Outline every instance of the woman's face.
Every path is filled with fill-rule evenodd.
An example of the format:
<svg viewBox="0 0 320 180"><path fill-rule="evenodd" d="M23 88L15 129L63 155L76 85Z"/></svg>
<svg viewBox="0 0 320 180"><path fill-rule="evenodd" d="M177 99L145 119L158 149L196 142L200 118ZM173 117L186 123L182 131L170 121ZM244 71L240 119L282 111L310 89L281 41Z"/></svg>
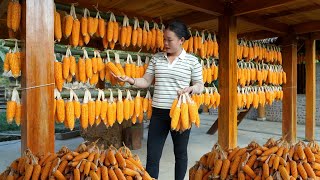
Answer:
<svg viewBox="0 0 320 180"><path fill-rule="evenodd" d="M183 41L184 38L179 39L177 35L172 31L168 29L167 28L164 32L164 47L166 52L170 54L178 52L181 48Z"/></svg>

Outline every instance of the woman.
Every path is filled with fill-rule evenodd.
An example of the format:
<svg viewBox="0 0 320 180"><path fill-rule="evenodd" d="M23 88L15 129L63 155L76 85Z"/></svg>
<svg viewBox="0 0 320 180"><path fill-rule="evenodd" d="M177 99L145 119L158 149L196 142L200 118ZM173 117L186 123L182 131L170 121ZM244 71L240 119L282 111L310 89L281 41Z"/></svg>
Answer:
<svg viewBox="0 0 320 180"><path fill-rule="evenodd" d="M165 53L161 52L154 55L150 62L145 74L142 78L116 77L121 81L127 82L139 88L146 88L150 86L155 77L153 100L152 104L153 108L152 115L149 126L147 145L147 160L146 171L154 178L158 179L159 169L159 163L165 141L169 132L170 131L174 146L175 162L175 180L183 180L185 176L188 162L187 147L190 133L190 129L185 131L182 133L170 130L171 121L169 114L172 103L177 96L182 93L199 93L203 91L202 68L197 58L187 53L182 47L183 42L189 39L190 35L186 25L179 21L173 21L167 25L164 34L164 41Z"/></svg>

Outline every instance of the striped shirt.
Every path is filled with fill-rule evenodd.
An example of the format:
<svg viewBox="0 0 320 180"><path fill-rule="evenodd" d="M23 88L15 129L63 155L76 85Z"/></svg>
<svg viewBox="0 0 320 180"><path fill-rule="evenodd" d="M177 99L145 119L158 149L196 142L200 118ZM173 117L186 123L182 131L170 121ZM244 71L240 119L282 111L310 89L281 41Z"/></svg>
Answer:
<svg viewBox="0 0 320 180"><path fill-rule="evenodd" d="M154 55L151 59L148 68L145 72L155 77L153 100L152 106L157 108L166 109L170 109L173 102L176 97L177 99L177 91L190 86L190 83L200 82L201 83L203 82L202 75L202 68L197 58L183 50L177 58L170 65L166 53L161 52Z"/></svg>

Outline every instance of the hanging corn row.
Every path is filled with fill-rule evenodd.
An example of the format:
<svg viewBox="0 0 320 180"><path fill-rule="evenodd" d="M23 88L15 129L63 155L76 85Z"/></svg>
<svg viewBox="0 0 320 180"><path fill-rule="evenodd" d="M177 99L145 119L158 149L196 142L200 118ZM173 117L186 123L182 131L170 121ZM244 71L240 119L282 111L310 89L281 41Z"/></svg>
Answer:
<svg viewBox="0 0 320 180"><path fill-rule="evenodd" d="M25 55L20 51L19 50L17 43L17 39L15 42L15 46L13 50L10 49L8 53L6 55L4 61L3 68L4 72L3 74L4 76L17 78L21 76L21 62L24 61Z"/></svg>
<svg viewBox="0 0 320 180"><path fill-rule="evenodd" d="M274 65L261 63L257 63L249 62L239 61L237 65L237 74L238 84L239 84L243 87L247 85L253 84L257 81L260 87L264 83L278 85L286 84L286 74L283 70L282 66L280 65Z"/></svg>
<svg viewBox="0 0 320 180"><path fill-rule="evenodd" d="M215 33L213 36L213 39L211 33L208 33L207 39L205 36L204 31L201 32L201 36L198 31L195 32L195 36L192 36L187 40L183 43L183 47L187 52L196 54L202 58L203 59L205 59L211 57L217 59L219 58L218 49L219 49ZM192 35L191 30L190 33Z"/></svg>
<svg viewBox="0 0 320 180"><path fill-rule="evenodd" d="M208 63L204 64L204 60L201 59L202 70L203 82L206 83L210 84L211 83L214 81L216 81L218 77L218 66L217 66L215 61L213 58L211 66L210 63L209 59L205 59L208 61L206 62Z"/></svg>
<svg viewBox="0 0 320 180"><path fill-rule="evenodd" d="M74 23L70 23L78 19L76 13L73 3L70 10L70 14L64 17L61 23L59 12L55 11L55 39L59 42L62 36L60 32L61 32L65 38L69 38L70 42L70 45L77 46L82 46L89 43L90 39L94 37L93 35L102 39L102 42L105 49L109 48L113 50L118 42L121 48L126 48L132 45L133 47L144 48L148 51L156 52L156 50L164 50L163 32L165 28L163 24L160 25L152 21L153 26L151 29L148 21L144 21L143 27L140 27L138 18L134 17L134 22L131 27L129 23L129 19L125 14L120 27L115 16L111 11L109 19L105 24L103 17L102 19L100 13L97 9L97 14L95 18L91 17L88 9L84 9L84 13L78 24L77 20L77 29L75 32L80 32L76 41L71 39L77 35L71 36ZM218 49L219 48L215 34L208 33L207 38L205 35L205 31L202 31L200 35L196 29L195 35L184 42L183 47L187 52L196 54L204 59L210 57L219 58Z"/></svg>
<svg viewBox="0 0 320 180"><path fill-rule="evenodd" d="M250 60L259 61L263 61L269 63L282 64L282 58L281 49L278 47L273 45L269 45L261 43L251 41L247 41L240 39L242 40L238 40L237 51L237 59L240 60L244 59L246 61L252 61Z"/></svg>
<svg viewBox="0 0 320 180"><path fill-rule="evenodd" d="M264 179L268 180L279 179L319 179L320 175L320 146L314 141L306 145L302 141L294 145L281 140L276 141L270 139L262 146L252 141L248 146L243 148L237 147L233 149L225 151L217 144L213 147L211 152L204 154L200 159L189 171L189 180L208 179L236 179L240 180L251 179Z"/></svg>
<svg viewBox="0 0 320 180"><path fill-rule="evenodd" d="M7 100L6 115L7 123L11 125L14 120L17 125L20 125L21 121L21 104L19 94L15 87L13 90L11 99L8 102Z"/></svg>
<svg viewBox="0 0 320 180"><path fill-rule="evenodd" d="M57 179L61 180L68 179L86 179L88 178L94 180L103 179L101 180L110 179L134 179L153 180L142 165L138 156L133 154L125 145L117 149L111 145L107 149L97 147L96 142L88 145L82 143L74 150L70 150L66 147L62 147L57 153L49 153L41 156L33 154L30 150L26 150L22 156L12 162L5 171L0 174L0 179Z"/></svg>
<svg viewBox="0 0 320 180"><path fill-rule="evenodd" d="M119 84L118 85L122 86L125 84L122 82L118 82L110 72L118 76L122 76L127 75L128 77L139 78L143 76L147 68L149 61L149 57L146 57L145 64L142 63L141 56L137 55L137 67L134 63L130 54L127 55L127 60L124 66L120 63L120 58L118 53L114 53L115 55L115 60L116 61L112 62L109 56L109 51L107 51L107 59L103 60L100 55L99 51L94 51L94 57L89 58L87 51L83 48L83 57L80 57L77 63L75 57L71 53L70 48L68 48L65 55L62 58L62 62L55 60L54 67L54 74L56 86L60 92L62 90L63 86L76 81L77 82L91 86L95 86L99 80L109 82L113 85Z"/></svg>
<svg viewBox="0 0 320 180"><path fill-rule="evenodd" d="M257 109L259 104L263 107L267 104L268 105L272 105L275 100L282 100L283 98L283 94L282 87L280 86L250 86L246 87L238 87L237 90L237 108L239 109L244 108L248 109L252 106Z"/></svg>
<svg viewBox="0 0 320 180"><path fill-rule="evenodd" d="M110 98L106 99L104 94L102 90L99 90L98 96L95 100L91 98L91 94L89 90L85 90L85 94L81 105L77 96L71 88L70 91L70 98L66 101L62 98L58 90L55 88L54 110L55 118L58 123L64 123L65 126L71 130L73 130L75 122L78 118L80 120L80 124L83 129L87 129L90 125L90 127L99 125L102 121L107 127L112 127L114 123L118 122L120 125L125 119L126 121L130 120L134 124L137 122L142 123L145 113L148 120L151 118L152 110L152 99L149 90L145 98L140 97L140 91L138 91L137 95L134 99L128 89L126 98L122 98L122 91L118 89L118 97L114 99L112 91L110 88Z"/></svg>
<svg viewBox="0 0 320 180"><path fill-rule="evenodd" d="M14 33L15 33L19 30L20 26L21 18L21 3L20 5L19 0L10 0L8 1L7 12L7 26L9 30L9 38L14 37Z"/></svg>

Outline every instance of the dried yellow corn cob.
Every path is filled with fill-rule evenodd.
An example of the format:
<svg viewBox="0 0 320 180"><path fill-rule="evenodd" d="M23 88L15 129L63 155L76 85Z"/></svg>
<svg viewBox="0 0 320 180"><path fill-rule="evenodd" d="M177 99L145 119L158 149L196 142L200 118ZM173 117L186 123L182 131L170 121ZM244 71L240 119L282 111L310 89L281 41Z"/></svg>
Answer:
<svg viewBox="0 0 320 180"><path fill-rule="evenodd" d="M120 125L123 121L124 117L124 106L122 98L122 93L120 89L118 89L118 93L117 106L116 111L117 109L117 120Z"/></svg>
<svg viewBox="0 0 320 180"><path fill-rule="evenodd" d="M123 102L123 110L124 118L125 120L129 120L130 116L130 104L129 95L128 91L130 90L127 90L127 95Z"/></svg>
<svg viewBox="0 0 320 180"><path fill-rule="evenodd" d="M17 2L16 0L14 1L13 2L13 3L11 7L11 28L15 33L19 29L21 18L21 5L18 0Z"/></svg>
<svg viewBox="0 0 320 180"><path fill-rule="evenodd" d="M143 104L141 102L140 91L138 91L136 96L134 100L134 108L136 116L139 117L140 113L141 104Z"/></svg>
<svg viewBox="0 0 320 180"><path fill-rule="evenodd" d="M74 95L73 91L70 90L70 99L66 102L65 109L65 116L66 116L65 118L67 126L70 130L73 130L75 122L75 110L73 100L73 95Z"/></svg>

